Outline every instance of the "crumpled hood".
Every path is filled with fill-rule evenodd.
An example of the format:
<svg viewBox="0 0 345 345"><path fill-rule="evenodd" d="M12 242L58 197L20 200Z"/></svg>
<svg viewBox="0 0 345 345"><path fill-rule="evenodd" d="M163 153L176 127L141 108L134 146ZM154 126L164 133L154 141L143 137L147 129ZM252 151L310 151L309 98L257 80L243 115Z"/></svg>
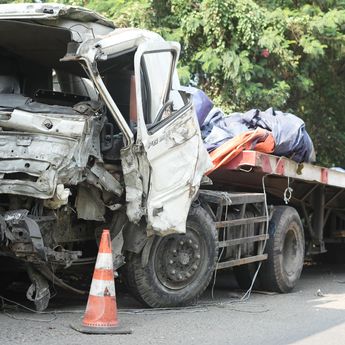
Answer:
<svg viewBox="0 0 345 345"><path fill-rule="evenodd" d="M94 12L81 7L64 5L55 3L46 3L44 4L37 3L33 4L6 4L0 5L0 19L15 19L13 20L27 19L40 22L47 22L59 19L66 19L81 22L96 23L111 28L115 28L113 22Z"/></svg>

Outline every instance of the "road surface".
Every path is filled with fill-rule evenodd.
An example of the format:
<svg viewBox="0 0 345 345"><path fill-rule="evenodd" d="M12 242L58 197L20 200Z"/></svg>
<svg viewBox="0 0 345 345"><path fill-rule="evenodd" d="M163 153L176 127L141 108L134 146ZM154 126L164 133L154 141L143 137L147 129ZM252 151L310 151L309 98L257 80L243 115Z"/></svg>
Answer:
<svg viewBox="0 0 345 345"><path fill-rule="evenodd" d="M47 314L34 314L6 305L0 316L0 345L56 345L60 344L77 345L113 345L124 344L129 345L152 344L223 345L221 344L250 345L262 344L269 345L283 345L287 344L302 345L345 344L345 267L337 266L312 266L306 268L298 285L294 292L286 295L253 293L247 302L236 302L241 295L230 274L218 276L214 292L214 298L211 297L211 288L203 295L198 305L179 310L156 310L144 309L124 291L118 291L119 317L122 324L133 329L133 335L86 335L78 333L70 328L70 323L77 322L81 319L86 302L71 295L59 294L53 299ZM19 298L15 293L11 293L11 298Z"/></svg>

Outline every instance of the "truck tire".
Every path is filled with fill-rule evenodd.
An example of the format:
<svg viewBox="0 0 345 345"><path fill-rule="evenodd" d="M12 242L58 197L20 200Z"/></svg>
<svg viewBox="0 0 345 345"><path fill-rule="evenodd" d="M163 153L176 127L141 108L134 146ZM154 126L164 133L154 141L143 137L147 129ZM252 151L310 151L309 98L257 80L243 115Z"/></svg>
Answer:
<svg viewBox="0 0 345 345"><path fill-rule="evenodd" d="M287 206L278 206L274 209L272 218L269 225L269 233L270 237L266 244L265 252L268 254L268 259L263 262L260 273L260 281L261 285L264 290L286 293L291 291L295 286L300 277L302 271L304 260L304 251L305 247L303 227L299 216L297 212L294 208Z"/></svg>
<svg viewBox="0 0 345 345"><path fill-rule="evenodd" d="M142 255L132 253L128 256L124 274L126 282L134 296L141 302L150 307L168 307L185 305L194 302L204 291L207 287L212 277L215 267L218 255L218 238L215 225L210 216L204 209L199 206L191 208L187 221L187 227L186 234L173 234L162 237L155 236L149 255L147 263L143 268Z"/></svg>

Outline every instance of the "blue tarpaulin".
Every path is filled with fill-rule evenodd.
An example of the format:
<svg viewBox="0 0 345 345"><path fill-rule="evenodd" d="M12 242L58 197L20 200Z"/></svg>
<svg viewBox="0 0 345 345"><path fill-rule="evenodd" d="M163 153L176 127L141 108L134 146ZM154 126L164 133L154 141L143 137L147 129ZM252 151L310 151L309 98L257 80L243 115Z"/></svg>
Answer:
<svg viewBox="0 0 345 345"><path fill-rule="evenodd" d="M306 130L304 121L295 115L288 113L284 113L270 108L265 111L261 111L257 109L253 109L245 113L236 113L225 116L223 112L218 108L214 108L208 115L201 126L202 135L207 149L211 151L233 137L251 129L262 128L271 131L275 141L275 149L274 154L287 157L299 162L311 162L315 161L315 153L312 141Z"/></svg>

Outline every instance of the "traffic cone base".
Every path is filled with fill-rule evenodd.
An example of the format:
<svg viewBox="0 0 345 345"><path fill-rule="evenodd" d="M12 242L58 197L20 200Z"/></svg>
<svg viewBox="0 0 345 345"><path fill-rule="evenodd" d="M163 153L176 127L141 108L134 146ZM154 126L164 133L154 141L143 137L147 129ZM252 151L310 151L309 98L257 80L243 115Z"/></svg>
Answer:
<svg viewBox="0 0 345 345"><path fill-rule="evenodd" d="M86 309L82 323L70 325L75 330L83 333L92 334L129 334L133 332L129 329L126 329L120 326L119 320L117 318L117 308L115 288L113 268L113 264L110 235L109 230L103 230L97 258Z"/></svg>
<svg viewBox="0 0 345 345"><path fill-rule="evenodd" d="M80 323L75 323L77 324L70 324L71 328L79 332L87 334L132 334L132 330L130 329L123 328L121 324L117 323L119 324L116 326L110 327L100 326L102 327L97 326L97 327L88 326L84 326L84 325Z"/></svg>

